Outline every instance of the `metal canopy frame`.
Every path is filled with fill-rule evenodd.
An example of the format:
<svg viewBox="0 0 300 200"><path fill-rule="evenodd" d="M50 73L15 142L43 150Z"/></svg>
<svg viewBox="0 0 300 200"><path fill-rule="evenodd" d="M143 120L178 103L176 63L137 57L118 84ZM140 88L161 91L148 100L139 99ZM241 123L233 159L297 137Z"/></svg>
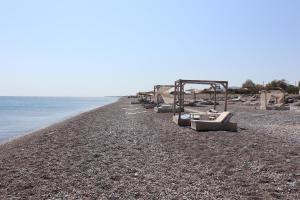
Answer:
<svg viewBox="0 0 300 200"><path fill-rule="evenodd" d="M228 97L228 81L224 81L204 80L184 80L180 79L176 81L175 80L174 88L175 86L174 95L173 113L174 117L176 115L176 111L179 110L178 114L179 114L178 118L181 119L181 112L184 108L184 88L185 84L195 84L210 85L214 90L214 109L216 109L216 105L217 89L217 85L221 85L224 87L225 91L225 100L224 111L227 111ZM178 100L179 105L179 109L176 109L177 102Z"/></svg>
<svg viewBox="0 0 300 200"><path fill-rule="evenodd" d="M154 91L153 89L154 93L154 99L155 97L156 96L156 100L158 104L159 99L158 95L156 95L156 92L160 89L158 88L165 87L174 87L174 85L154 85Z"/></svg>

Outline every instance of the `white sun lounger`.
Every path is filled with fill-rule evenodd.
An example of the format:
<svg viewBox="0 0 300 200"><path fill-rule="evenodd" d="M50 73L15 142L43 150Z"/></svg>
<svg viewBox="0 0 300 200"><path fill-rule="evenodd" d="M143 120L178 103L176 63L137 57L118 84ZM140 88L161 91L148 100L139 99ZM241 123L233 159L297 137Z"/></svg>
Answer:
<svg viewBox="0 0 300 200"><path fill-rule="evenodd" d="M233 131L233 132L237 131L237 124L235 123L231 123L230 120L232 118L233 114L229 112L222 112L217 118L213 120L207 120L195 119L191 119L191 128L198 131Z"/></svg>

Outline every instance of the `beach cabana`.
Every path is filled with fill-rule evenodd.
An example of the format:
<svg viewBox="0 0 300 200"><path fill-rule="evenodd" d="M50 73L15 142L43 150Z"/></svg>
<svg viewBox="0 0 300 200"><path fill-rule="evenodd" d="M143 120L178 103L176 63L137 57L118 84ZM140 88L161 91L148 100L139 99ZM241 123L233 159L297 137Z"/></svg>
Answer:
<svg viewBox="0 0 300 200"><path fill-rule="evenodd" d="M175 82L174 87L173 112L173 121L177 124L181 126L191 126L192 122L193 122L192 128L196 130L203 130L207 131L212 130L212 131L217 130L236 130L236 124L230 123L230 119L233 115L229 112L227 112L228 96L228 81L222 81L200 80L184 80L180 79ZM214 92L214 110L211 112L201 112L196 110L188 109L184 109L184 86L187 84L193 84L210 85ZM219 112L215 111L217 103L217 93L221 85L224 89L224 112ZM182 114L182 109L189 113L190 114ZM179 111L177 115L177 107L175 106L179 106Z"/></svg>
<svg viewBox="0 0 300 200"><path fill-rule="evenodd" d="M155 103L160 104L173 104L173 96L170 92L169 93L170 89L174 88L174 85L155 85L154 88L154 99Z"/></svg>
<svg viewBox="0 0 300 200"><path fill-rule="evenodd" d="M152 102L153 96L153 94L154 96L153 91L148 91L150 92L139 92L135 95L138 97L137 101L132 101L131 104L151 104Z"/></svg>
<svg viewBox="0 0 300 200"><path fill-rule="evenodd" d="M173 111L173 98L174 85L155 85L154 88L154 93L156 106L157 105L154 109L155 112L160 113L172 113ZM178 113L178 109L177 107L177 111Z"/></svg>
<svg viewBox="0 0 300 200"><path fill-rule="evenodd" d="M152 91L148 91L150 92L145 92L141 93L142 95L142 99L144 100L140 103L142 103L144 108L149 109L151 109L155 107L155 104L153 100L154 94L154 92Z"/></svg>

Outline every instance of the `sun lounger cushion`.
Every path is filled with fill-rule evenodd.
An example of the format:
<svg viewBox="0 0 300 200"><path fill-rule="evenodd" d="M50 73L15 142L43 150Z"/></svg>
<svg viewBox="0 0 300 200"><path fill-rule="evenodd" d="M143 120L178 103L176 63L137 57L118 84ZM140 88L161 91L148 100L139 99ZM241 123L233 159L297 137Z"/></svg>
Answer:
<svg viewBox="0 0 300 200"><path fill-rule="evenodd" d="M218 118L212 121L222 123L229 122L233 115L231 114L233 113L228 112L224 112L222 113L217 117Z"/></svg>

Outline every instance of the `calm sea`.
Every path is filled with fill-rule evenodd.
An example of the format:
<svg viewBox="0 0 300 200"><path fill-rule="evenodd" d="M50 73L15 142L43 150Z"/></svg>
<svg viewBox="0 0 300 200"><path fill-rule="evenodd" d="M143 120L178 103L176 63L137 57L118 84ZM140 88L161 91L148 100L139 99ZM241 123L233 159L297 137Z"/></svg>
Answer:
<svg viewBox="0 0 300 200"><path fill-rule="evenodd" d="M114 102L119 98L115 97L110 97L88 98L54 97L0 97L0 143L21 135L31 132L52 124L63 120L80 113L86 111Z"/></svg>

